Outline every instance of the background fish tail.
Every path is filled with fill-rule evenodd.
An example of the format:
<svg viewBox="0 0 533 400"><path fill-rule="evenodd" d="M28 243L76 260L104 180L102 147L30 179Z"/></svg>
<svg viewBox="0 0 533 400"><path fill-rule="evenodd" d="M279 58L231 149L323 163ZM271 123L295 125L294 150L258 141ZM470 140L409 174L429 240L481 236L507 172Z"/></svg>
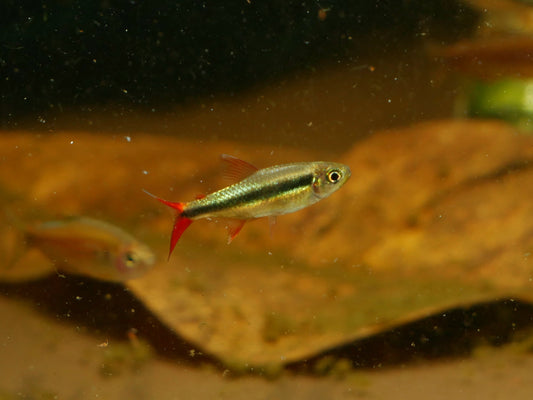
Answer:
<svg viewBox="0 0 533 400"><path fill-rule="evenodd" d="M37 279L41 278L54 272L53 264L41 253L36 249L31 246L32 238L26 228L26 226L10 209L3 209L4 213L0 216L3 241L1 245L0 268L0 282L20 282Z"/></svg>

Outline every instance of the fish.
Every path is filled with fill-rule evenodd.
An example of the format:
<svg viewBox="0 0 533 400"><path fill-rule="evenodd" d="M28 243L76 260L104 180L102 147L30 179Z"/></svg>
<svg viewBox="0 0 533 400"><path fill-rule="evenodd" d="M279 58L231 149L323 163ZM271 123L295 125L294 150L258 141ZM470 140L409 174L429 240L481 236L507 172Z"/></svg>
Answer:
<svg viewBox="0 0 533 400"><path fill-rule="evenodd" d="M224 154L220 156L227 166L226 176L236 182L217 191L188 202L174 202L163 199L145 190L144 192L164 204L176 210L176 215L170 241L169 258L183 233L195 220L209 218L223 218L228 220L228 244L232 241L241 230L246 221L263 217L269 217L272 226L276 216L294 212L307 207L329 196L343 186L351 176L350 168L340 163L319 161L313 162L298 162L272 166L264 169L259 169L251 164L230 155Z"/></svg>
<svg viewBox="0 0 533 400"><path fill-rule="evenodd" d="M86 217L71 217L65 219L45 222L31 227L26 227L23 232L27 247L38 249L48 259L56 270L69 274L80 275L106 281L120 282L140 277L150 269L156 262L155 256L151 249L120 228L107 222Z"/></svg>

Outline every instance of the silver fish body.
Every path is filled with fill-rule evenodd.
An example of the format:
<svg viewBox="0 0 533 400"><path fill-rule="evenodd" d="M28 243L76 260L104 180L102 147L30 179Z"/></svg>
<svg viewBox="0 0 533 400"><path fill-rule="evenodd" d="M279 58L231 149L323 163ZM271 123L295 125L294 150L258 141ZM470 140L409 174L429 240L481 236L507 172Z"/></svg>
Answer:
<svg viewBox="0 0 533 400"><path fill-rule="evenodd" d="M311 205L328 196L340 188L349 178L351 174L349 167L342 164L329 162L301 162L275 166L258 170L243 180L204 197L190 202L185 205L182 216L193 220L203 218L231 218L244 220L269 216L275 216L294 212Z"/></svg>

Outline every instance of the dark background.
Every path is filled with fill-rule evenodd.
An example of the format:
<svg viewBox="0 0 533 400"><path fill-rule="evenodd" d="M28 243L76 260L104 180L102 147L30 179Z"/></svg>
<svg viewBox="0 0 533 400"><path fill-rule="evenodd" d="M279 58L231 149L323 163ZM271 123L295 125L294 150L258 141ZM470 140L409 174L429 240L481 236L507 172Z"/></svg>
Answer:
<svg viewBox="0 0 533 400"><path fill-rule="evenodd" d="M19 118L36 114L42 115L92 104L109 104L140 107L167 107L202 96L219 92L234 93L257 83L271 80L295 71L312 68L321 63L355 62L362 48L370 48L378 55L419 40L430 40L440 43L450 42L475 27L478 15L460 2L449 0L368 0L327 2L282 0L205 2L196 0L154 0L150 1L120 0L4 0L0 9L0 123L6 128ZM326 11L324 19L318 15L321 9Z"/></svg>

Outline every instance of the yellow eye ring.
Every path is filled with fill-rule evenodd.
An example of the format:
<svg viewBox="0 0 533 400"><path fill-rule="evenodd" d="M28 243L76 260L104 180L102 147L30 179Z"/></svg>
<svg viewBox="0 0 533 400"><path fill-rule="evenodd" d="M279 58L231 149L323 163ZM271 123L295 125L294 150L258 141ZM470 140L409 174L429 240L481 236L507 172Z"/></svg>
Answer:
<svg viewBox="0 0 533 400"><path fill-rule="evenodd" d="M335 183L339 182L342 176L341 172L339 170L333 169L335 170L332 170L327 173L327 178L330 183Z"/></svg>

